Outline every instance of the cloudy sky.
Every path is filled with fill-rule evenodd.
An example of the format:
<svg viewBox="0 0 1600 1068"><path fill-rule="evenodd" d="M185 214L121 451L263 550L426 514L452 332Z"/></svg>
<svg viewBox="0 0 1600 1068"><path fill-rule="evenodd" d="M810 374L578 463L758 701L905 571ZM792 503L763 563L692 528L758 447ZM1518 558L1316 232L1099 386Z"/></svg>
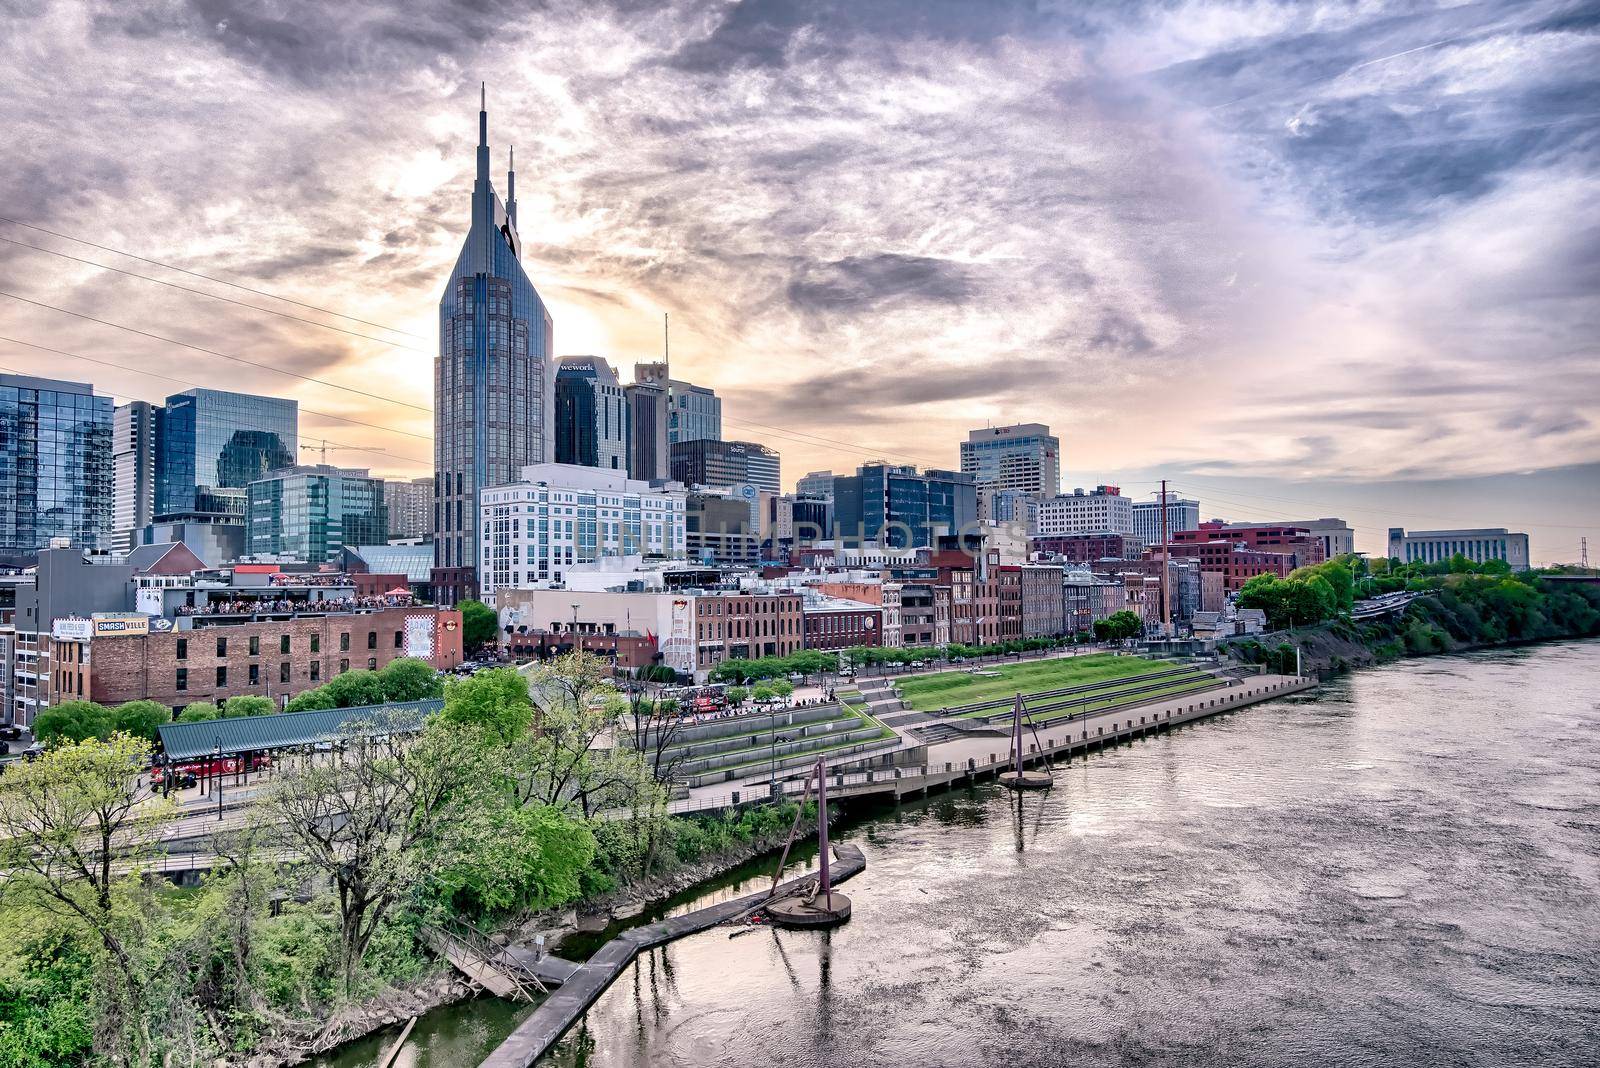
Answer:
<svg viewBox="0 0 1600 1068"><path fill-rule="evenodd" d="M467 224L479 82L487 80L496 172L514 143L526 265L555 317L557 353L602 355L622 369L660 354L662 312L671 311L673 370L724 395L725 433L778 447L787 477L876 457L950 466L966 430L993 422L1047 421L1063 439L1067 487L1113 480L1138 497L1164 476L1228 519L1345 515L1374 550L1385 526L1505 525L1533 532L1537 560L1571 559L1600 524L1600 3L963 2L959 0L460 3L7 0L0 21L0 368L90 381L116 396L155 399L193 383L298 397L304 436L383 451L337 453L337 462L401 476L427 471L437 297Z"/></svg>

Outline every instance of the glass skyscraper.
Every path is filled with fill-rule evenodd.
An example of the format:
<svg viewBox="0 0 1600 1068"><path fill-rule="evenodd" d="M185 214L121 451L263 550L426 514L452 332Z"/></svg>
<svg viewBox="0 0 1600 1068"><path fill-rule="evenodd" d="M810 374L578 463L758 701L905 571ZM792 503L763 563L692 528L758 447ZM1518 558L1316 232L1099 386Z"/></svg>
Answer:
<svg viewBox="0 0 1600 1068"><path fill-rule="evenodd" d="M834 484L837 536L848 545L870 540L895 549L931 546L937 536L967 533L977 517L976 487L971 474L930 469L921 475L912 466L875 463L859 466L857 475L835 477Z"/></svg>
<svg viewBox="0 0 1600 1068"><path fill-rule="evenodd" d="M385 543L388 535L383 480L371 477L365 470L347 470L319 465L279 471L270 477L251 482L248 489L246 549L252 555L284 555L310 564L334 561L343 546L376 545Z"/></svg>
<svg viewBox="0 0 1600 1068"><path fill-rule="evenodd" d="M679 380L669 380L669 409L668 440L669 444L699 440L717 440L722 438L721 401L711 389Z"/></svg>
<svg viewBox="0 0 1600 1068"><path fill-rule="evenodd" d="M483 488L516 482L523 466L552 460L547 417L553 407L553 321L520 262L513 164L508 176L507 201L503 204L490 183L486 108L481 106L470 229L440 300L440 352L435 369L435 458L434 587L439 602L449 604L475 592L480 551L478 494Z"/></svg>
<svg viewBox="0 0 1600 1068"><path fill-rule="evenodd" d="M109 550L113 515L112 398L94 395L91 385L0 373L0 551L23 554L47 547L52 538L65 537L76 547Z"/></svg>
<svg viewBox="0 0 1600 1068"><path fill-rule="evenodd" d="M242 522L247 485L271 472L297 464L298 406L294 400L203 389L194 389L168 397L157 427L155 505L156 520L190 517L231 516Z"/></svg>
<svg viewBox="0 0 1600 1068"><path fill-rule="evenodd" d="M605 360L587 356L568 356L558 360L555 381L554 455L556 463L596 467L611 471L627 472L629 435L627 401L617 376Z"/></svg>

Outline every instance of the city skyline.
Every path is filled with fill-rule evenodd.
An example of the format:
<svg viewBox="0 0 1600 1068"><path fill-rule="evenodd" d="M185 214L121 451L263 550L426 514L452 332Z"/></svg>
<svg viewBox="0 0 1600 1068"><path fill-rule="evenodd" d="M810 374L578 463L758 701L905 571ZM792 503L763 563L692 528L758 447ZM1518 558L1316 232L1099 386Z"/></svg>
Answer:
<svg viewBox="0 0 1600 1068"><path fill-rule="evenodd" d="M5 237L405 344L402 349L207 299L8 243L0 254L0 287L14 295L413 404L410 408L232 363L13 299L0 297L0 334L117 363L114 369L0 342L0 363L19 373L86 381L123 399L156 400L194 384L298 399L306 434L387 450L355 461L400 478L426 472L439 291L463 239L479 81L487 76L495 175L522 146L523 264L551 306L557 356L591 352L615 366L660 357L660 311L673 312L672 376L715 388L724 401L725 435L777 448L789 473L828 468L845 475L872 457L955 469L959 441L985 423L1046 422L1063 440L1063 489L1116 481L1138 500L1163 476L1201 501L1203 518L1262 519L1347 515L1364 550L1380 551L1387 526L1508 525L1531 532L1536 560L1575 559L1600 479L1592 236L1594 151L1577 111L1593 34L1560 3L1371 15L1344 9L1194 5L1058 20L993 7L981 18L945 8L907 18L802 7L674 8L646 17L557 11L502 35L421 12L425 45L393 15L367 13L361 51L312 47L351 33L339 13L292 8L278 21L213 3L168 27L131 4L90 19L67 7L9 19L6 49L18 70L0 105L19 148L6 162L9 217L369 320L338 319L6 224ZM913 195L882 196L894 176L911 177ZM551 74L556 47L576 57Z"/></svg>

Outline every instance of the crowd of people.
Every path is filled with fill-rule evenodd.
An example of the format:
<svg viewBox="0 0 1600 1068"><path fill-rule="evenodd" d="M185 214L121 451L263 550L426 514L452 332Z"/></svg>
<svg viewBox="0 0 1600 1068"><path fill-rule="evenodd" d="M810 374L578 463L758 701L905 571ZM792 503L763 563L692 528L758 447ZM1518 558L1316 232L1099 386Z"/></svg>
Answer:
<svg viewBox="0 0 1600 1068"><path fill-rule="evenodd" d="M370 595L355 597L331 598L314 600L282 598L249 598L225 600L211 600L202 605L177 607L177 614L181 616L219 615L275 614L306 611L334 613L408 606L413 602L409 595Z"/></svg>

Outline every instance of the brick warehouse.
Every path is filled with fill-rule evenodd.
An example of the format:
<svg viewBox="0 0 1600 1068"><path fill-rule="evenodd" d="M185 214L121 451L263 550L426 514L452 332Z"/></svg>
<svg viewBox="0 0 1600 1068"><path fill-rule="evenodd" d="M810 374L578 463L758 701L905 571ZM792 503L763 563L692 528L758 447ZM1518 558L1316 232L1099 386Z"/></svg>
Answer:
<svg viewBox="0 0 1600 1068"><path fill-rule="evenodd" d="M461 615L457 610L426 607L394 607L374 611L310 615L164 631L148 630L148 616L59 620L52 638L54 690L61 700L86 699L109 705L147 698L177 709L197 701L219 702L238 695L260 695L283 701L351 669L379 669L398 658L415 655L441 670L458 666L463 658Z"/></svg>

